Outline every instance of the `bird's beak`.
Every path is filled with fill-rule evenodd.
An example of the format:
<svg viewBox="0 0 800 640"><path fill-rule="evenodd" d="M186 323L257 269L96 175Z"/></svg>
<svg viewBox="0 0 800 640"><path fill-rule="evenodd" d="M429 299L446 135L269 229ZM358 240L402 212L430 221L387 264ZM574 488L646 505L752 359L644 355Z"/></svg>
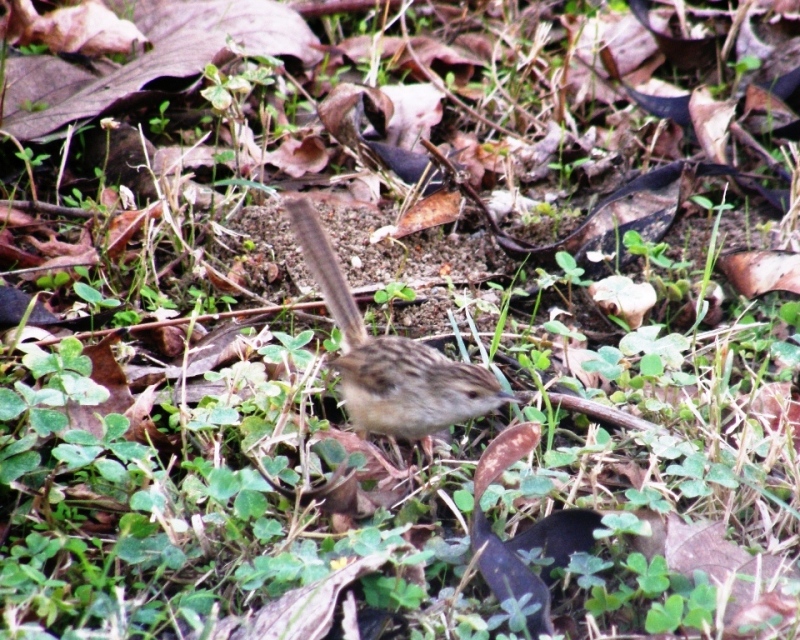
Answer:
<svg viewBox="0 0 800 640"><path fill-rule="evenodd" d="M502 391L497 394L497 397L505 400L508 402L519 402L516 396L512 393Z"/></svg>

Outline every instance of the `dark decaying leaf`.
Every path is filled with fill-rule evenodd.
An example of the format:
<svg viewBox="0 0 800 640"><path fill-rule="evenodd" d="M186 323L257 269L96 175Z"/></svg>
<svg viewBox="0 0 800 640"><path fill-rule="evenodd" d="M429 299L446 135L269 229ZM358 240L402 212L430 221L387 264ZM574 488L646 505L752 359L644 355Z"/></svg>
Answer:
<svg viewBox="0 0 800 640"><path fill-rule="evenodd" d="M541 434L539 426L532 423L526 423L505 429L492 441L482 455L474 477L475 502L476 506L470 530L470 542L473 553L479 553L478 566L481 574L500 603L512 598L520 602L527 598L526 606L539 606L528 619L528 628L534 638L542 634L553 634L554 630L550 618L550 603L549 592L543 581L530 571L515 552L506 548L500 539L492 532L490 524L479 505L483 494L490 484L502 474L509 466L535 449L540 440Z"/></svg>
<svg viewBox="0 0 800 640"><path fill-rule="evenodd" d="M574 254L582 265L593 273L603 266L585 260L588 251L599 251L606 255L618 255L621 265L632 259L626 255L619 241L626 230L635 229L649 241L658 241L670 228L682 198L681 194L685 189L681 178L694 168L687 162L675 162L633 180L597 205L583 224L566 238L550 245L536 247L526 242L506 236L497 235L498 244L511 256L517 259L529 258L536 264L551 266L555 264L555 254L559 251L567 251Z"/></svg>
<svg viewBox="0 0 800 640"><path fill-rule="evenodd" d="M514 551L507 549L500 539L492 532L490 524L483 512L477 507L473 518L470 536L473 552L481 554L478 560L478 566L481 574L500 604L512 598L526 608L538 605L538 609L527 616L527 628L533 638L538 638L541 634L554 635L554 629L550 616L550 593L545 583L528 568Z"/></svg>
<svg viewBox="0 0 800 640"><path fill-rule="evenodd" d="M691 118L689 112L689 102L692 94L677 97L648 95L626 86L625 90L638 106L651 114L661 118L668 118L683 127L687 127L691 125Z"/></svg>
<svg viewBox="0 0 800 640"><path fill-rule="evenodd" d="M21 322L33 297L24 292L9 286L1 286L0 291L0 327L4 328L16 326ZM41 302L37 299L28 319L28 325L43 326L60 322L59 318L46 309Z"/></svg>
<svg viewBox="0 0 800 640"><path fill-rule="evenodd" d="M661 50L670 62L680 69L694 70L716 62L717 45L718 37L714 35L696 39L675 37L657 30L653 28L650 19L651 2L647 0L629 0L629 5L632 12L636 17L654 36Z"/></svg>
<svg viewBox="0 0 800 640"><path fill-rule="evenodd" d="M383 167L392 171L407 184L414 185L424 178L426 182L422 190L425 195L430 195L442 187L442 174L431 167L429 155L381 141L365 138L365 129L369 123L379 136L389 135L396 140L408 140L409 129L417 130L421 124L407 116L395 118L395 107L390 97L380 90L349 83L342 83L333 89L317 108L320 118L327 131L343 144L359 155L366 166L372 169Z"/></svg>
<svg viewBox="0 0 800 640"><path fill-rule="evenodd" d="M595 545L594 530L600 528L602 516L595 511L584 509L566 509L555 513L534 523L532 527L519 534L505 543L506 549L514 551L530 551L537 548L542 548L542 557L553 558L553 568L562 568L568 566L572 554L590 549ZM542 578L548 586L556 582L549 571L544 569Z"/></svg>
<svg viewBox="0 0 800 640"><path fill-rule="evenodd" d="M434 193L442 187L442 175L439 170L433 168L428 155L407 150L375 141L364 140L364 145L371 150L380 161L381 165L392 171L407 184L413 185L424 179L425 184L422 190L423 194L428 195Z"/></svg>
<svg viewBox="0 0 800 640"><path fill-rule="evenodd" d="M479 553L478 562L479 571L499 602L515 599L523 608L536 607L526 618L527 629L533 639L542 634L553 635L554 629L550 616L550 594L547 584L553 581L549 574L544 580L532 572L516 552L542 548L545 556L554 558L554 567L565 567L569 562L570 555L578 551L588 551L594 544L593 530L600 526L600 514L586 510L561 511L536 523L533 527L513 540L503 543L492 530L488 520L480 507L480 499L485 491L509 466L530 453L538 445L541 433L538 424L526 423L507 428L491 442L482 455L475 473L475 508L470 533L470 542L473 553Z"/></svg>

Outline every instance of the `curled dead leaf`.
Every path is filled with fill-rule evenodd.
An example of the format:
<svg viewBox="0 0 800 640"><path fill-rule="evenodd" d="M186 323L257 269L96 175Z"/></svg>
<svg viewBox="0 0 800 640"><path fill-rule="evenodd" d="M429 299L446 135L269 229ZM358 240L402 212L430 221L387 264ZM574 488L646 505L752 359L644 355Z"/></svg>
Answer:
<svg viewBox="0 0 800 640"><path fill-rule="evenodd" d="M613 315L619 317L625 321L631 329L636 329L641 326L644 316L657 303L657 296L654 288L648 283L635 284L631 279L625 276L612 276L591 284L588 291L605 315Z"/></svg>
<svg viewBox="0 0 800 640"><path fill-rule="evenodd" d="M775 592L767 592L756 601L741 609L725 628L723 636L724 640L766 640L770 638L784 637L781 632L788 632L795 624L798 614L796 598Z"/></svg>
<svg viewBox="0 0 800 640"><path fill-rule="evenodd" d="M763 425L765 429L773 433L788 433L793 441L795 450L800 454L800 395L793 388L791 382L772 382L761 386L757 392L750 406L751 414L757 418Z"/></svg>
<svg viewBox="0 0 800 640"><path fill-rule="evenodd" d="M147 221L153 219L160 219L163 212L163 203L159 201L140 211L127 211L119 214L112 221L109 228L107 254L112 258L116 259L124 252L128 243L135 233L140 230Z"/></svg>
<svg viewBox="0 0 800 640"><path fill-rule="evenodd" d="M66 6L39 16L31 0L12 0L12 18L8 31L15 34L14 43L22 45L34 43L46 44L53 53L79 53L86 56L95 57L111 54L128 54L134 46L149 42L146 36L130 21L118 18L114 13L97 0L86 0L75 6Z"/></svg>
<svg viewBox="0 0 800 640"><path fill-rule="evenodd" d="M295 178L301 177L307 173L319 173L327 166L330 153L320 136L311 135L299 140L292 138L285 140L277 150L264 154L263 158L264 162L276 166L287 174Z"/></svg>
<svg viewBox="0 0 800 640"><path fill-rule="evenodd" d="M723 271L736 291L750 299L770 291L781 290L800 294L800 254L790 252L774 251L744 251L720 256L718 263L719 268Z"/></svg>
<svg viewBox="0 0 800 640"><path fill-rule="evenodd" d="M736 102L731 100L727 101L715 101L706 87L700 87L693 92L689 101L689 111L697 137L708 159L712 162L727 165L727 145L729 134L729 126L735 115Z"/></svg>
<svg viewBox="0 0 800 640"><path fill-rule="evenodd" d="M724 609L724 620L728 625L743 611L755 602L762 585L772 584L782 577L796 580L800 575L797 569L777 556L766 553L752 555L745 549L726 539L726 523L722 521L700 521L687 523L675 512L663 517L653 513L649 518L642 512L636 514L650 522L654 534L652 539L637 538L635 546L649 558L656 554L665 556L669 570L690 577L698 570L704 571L708 576L710 583L716 585L730 585L730 594Z"/></svg>
<svg viewBox="0 0 800 640"><path fill-rule="evenodd" d="M394 106L390 98L378 89L347 83L341 83L330 92L318 107L319 117L328 132L344 145L353 150L358 150L361 139L362 117L366 115L377 131L383 135L394 113Z"/></svg>

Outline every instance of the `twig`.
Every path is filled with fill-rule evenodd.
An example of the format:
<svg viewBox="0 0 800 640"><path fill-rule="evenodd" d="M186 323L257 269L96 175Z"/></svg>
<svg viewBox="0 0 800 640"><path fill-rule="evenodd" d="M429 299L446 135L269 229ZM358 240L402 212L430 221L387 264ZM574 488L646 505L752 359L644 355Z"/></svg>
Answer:
<svg viewBox="0 0 800 640"><path fill-rule="evenodd" d="M455 181L461 191L475 203L485 216L492 230L496 235L507 236L507 234L501 229L483 201L477 192L468 181L459 178L459 171L448 158L443 155L435 145L428 140L421 138L420 142L431 155L434 162Z"/></svg>
<svg viewBox="0 0 800 640"><path fill-rule="evenodd" d="M653 423L629 414L614 407L610 407L599 403L576 396L566 394L550 392L548 395L551 403L567 410L582 413L595 420L614 424L628 429L646 431L657 431L662 428Z"/></svg>
<svg viewBox="0 0 800 640"><path fill-rule="evenodd" d="M95 218L97 214L92 212L77 208L50 204L38 201L28 201L0 200L0 207L14 208L26 212L37 212L52 215L61 215L86 219L90 219Z"/></svg>
<svg viewBox="0 0 800 640"><path fill-rule="evenodd" d="M283 305L273 305L251 309L193 316L148 323L143 323L121 329L132 333L140 331L172 326L178 326L192 322L202 322L210 320L216 320L264 315L275 315L287 311L314 309L324 307L325 303L320 301ZM73 337L81 340L106 336L121 330L120 327L97 331L89 331L75 334ZM41 340L34 343L40 346L45 346L59 342L62 338L58 337Z"/></svg>

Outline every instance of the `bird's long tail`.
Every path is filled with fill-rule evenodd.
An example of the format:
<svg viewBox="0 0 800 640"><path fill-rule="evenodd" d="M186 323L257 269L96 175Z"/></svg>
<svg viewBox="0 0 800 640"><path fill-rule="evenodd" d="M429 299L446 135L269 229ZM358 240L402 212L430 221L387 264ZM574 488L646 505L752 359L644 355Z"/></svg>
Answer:
<svg viewBox="0 0 800 640"><path fill-rule="evenodd" d="M346 350L363 344L368 338L363 320L326 233L321 224L317 213L307 197L285 202L284 206L289 215L295 235L303 251L308 268L321 289L328 309L344 334Z"/></svg>

